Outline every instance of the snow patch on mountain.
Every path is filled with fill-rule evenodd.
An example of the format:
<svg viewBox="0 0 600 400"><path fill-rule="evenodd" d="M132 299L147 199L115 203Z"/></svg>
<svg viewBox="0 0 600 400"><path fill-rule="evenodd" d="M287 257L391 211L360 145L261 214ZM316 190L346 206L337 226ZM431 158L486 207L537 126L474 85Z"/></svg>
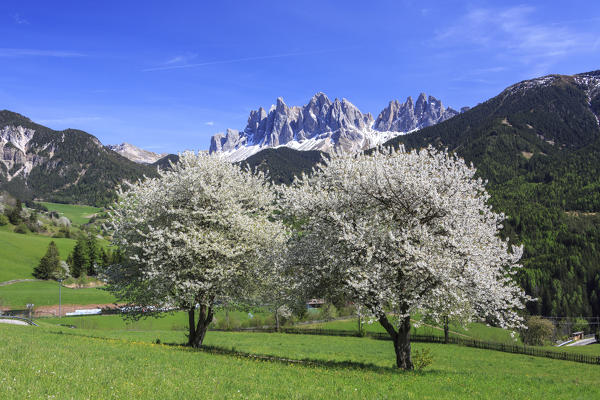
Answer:
<svg viewBox="0 0 600 400"><path fill-rule="evenodd" d="M336 144L329 134L325 133L322 137L315 137L298 141L294 140L278 146L268 146L258 145L240 146L231 150L217 152L219 155L232 162L236 162L241 161L257 153L266 148L271 148L288 147L295 150L304 151L317 150L330 153L338 151L342 151ZM363 137L362 141L355 143L357 149L364 150L382 145L385 142L397 136L405 134L410 132L382 132L370 130L360 133Z"/></svg>
<svg viewBox="0 0 600 400"><path fill-rule="evenodd" d="M517 94L523 94L530 89L534 88L545 87L552 85L560 77L556 75L549 75L546 76L529 80L523 81L508 87L503 93L510 95Z"/></svg>

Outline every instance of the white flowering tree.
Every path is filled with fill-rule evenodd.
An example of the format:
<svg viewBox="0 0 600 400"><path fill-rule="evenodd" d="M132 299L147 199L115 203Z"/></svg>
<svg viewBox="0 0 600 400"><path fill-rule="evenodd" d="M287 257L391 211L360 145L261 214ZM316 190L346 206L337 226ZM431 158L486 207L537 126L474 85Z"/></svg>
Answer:
<svg viewBox="0 0 600 400"><path fill-rule="evenodd" d="M429 148L419 151L377 152L372 155L335 156L311 177L304 177L289 188L281 188L286 208L301 223L292 242L290 263L296 266L305 285L318 285L341 290L373 318L377 319L393 339L397 366L404 369L412 369L410 350L411 315L418 312L438 322L447 317L462 321L484 318L502 327L518 327L523 323L517 312L528 298L512 279L523 251L518 247L512 247L498 236L504 216L493 212L488 204L489 197L481 180L474 178L475 169L454 156Z"/></svg>
<svg viewBox="0 0 600 400"><path fill-rule="evenodd" d="M133 310L155 311L167 308L187 309L189 320L189 346L200 347L217 305L240 299L245 300L257 294L253 292L263 287L260 283L264 278L272 249L285 244L286 236L282 224L272 217L276 206L274 192L261 174L254 174L219 158L188 152L180 155L180 161L169 170L159 172L159 177L138 182L119 192L119 199L110 213L110 226L113 232L113 243L121 250L124 260L121 264L110 266L106 271L111 289L121 301L128 302Z"/></svg>

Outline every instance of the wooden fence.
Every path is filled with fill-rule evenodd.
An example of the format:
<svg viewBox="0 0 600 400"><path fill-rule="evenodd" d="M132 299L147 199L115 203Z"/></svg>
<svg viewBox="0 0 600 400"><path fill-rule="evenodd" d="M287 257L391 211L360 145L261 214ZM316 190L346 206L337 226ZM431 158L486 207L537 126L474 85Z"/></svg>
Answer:
<svg viewBox="0 0 600 400"><path fill-rule="evenodd" d="M600 356L591 355L541 349L533 346L505 343L481 341L479 340L454 337L448 337L448 343L470 347L497 351L563 360L583 363L600 365ZM319 335L333 336L356 337L360 336L356 331L344 330L310 329L292 328L282 328L279 332L290 334ZM438 343L446 343L443 336L411 334L411 341L415 342ZM366 332L365 336L380 340L391 340L391 338L387 333L377 332ZM267 332L272 333L277 331L273 328L262 329L251 328L238 330L246 332Z"/></svg>

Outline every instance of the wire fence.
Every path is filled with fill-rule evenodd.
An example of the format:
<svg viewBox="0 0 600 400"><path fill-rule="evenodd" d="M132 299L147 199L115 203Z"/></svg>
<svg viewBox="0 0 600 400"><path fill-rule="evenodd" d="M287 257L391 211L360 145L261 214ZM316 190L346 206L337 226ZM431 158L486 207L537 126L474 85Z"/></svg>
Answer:
<svg viewBox="0 0 600 400"><path fill-rule="evenodd" d="M516 354L520 354L582 363L600 365L600 356L543 349L526 345L484 341L450 336L447 343L482 349L492 350ZM289 334L319 335L330 336L357 337L361 336L356 331L344 330L282 328L279 332ZM446 343L445 338L442 336L415 334L411 334L411 342L437 343ZM391 340L390 334L378 332L366 332L364 336L379 340ZM255 328L239 329L236 331L272 333L278 331L274 328L260 329Z"/></svg>

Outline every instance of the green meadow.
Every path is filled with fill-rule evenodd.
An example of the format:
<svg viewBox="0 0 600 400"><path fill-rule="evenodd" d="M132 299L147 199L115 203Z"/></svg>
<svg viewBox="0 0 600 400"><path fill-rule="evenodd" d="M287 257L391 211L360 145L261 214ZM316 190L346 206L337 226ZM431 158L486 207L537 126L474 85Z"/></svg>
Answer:
<svg viewBox="0 0 600 400"><path fill-rule="evenodd" d="M37 306L55 305L59 303L59 289L57 281L35 281L31 282L22 282L4 286L0 286L0 303L4 306L11 306L17 308L23 308L26 304L31 303ZM62 287L61 294L62 304L102 304L113 303L115 300L114 296L108 292L99 288L93 288L73 289Z"/></svg>
<svg viewBox="0 0 600 400"><path fill-rule="evenodd" d="M169 331L139 332L124 332L73 329L42 324L40 328L0 325L0 399L38 398L167 399L196 398L234 398L257 399L273 398L310 399L345 398L418 399L458 398L497 399L592 399L600 397L600 388L597 384L600 371L598 366L447 345L414 343L413 350L429 349L434 359L433 365L422 371L403 372L393 368L394 353L390 342L362 338L254 333L208 332L206 339L207 350L194 350L177 345L186 339L182 332ZM273 360L257 359L256 355L277 357ZM168 344L155 344L156 339Z"/></svg>
<svg viewBox="0 0 600 400"><path fill-rule="evenodd" d="M77 225L81 225L86 224L93 215L101 211L103 209L95 207L83 205L76 205L55 203L44 202L40 203L45 206L49 211L55 211L59 213L59 215L67 217L73 224Z"/></svg>
<svg viewBox="0 0 600 400"><path fill-rule="evenodd" d="M54 317L39 319L38 323L67 326L82 331L98 331L103 336L108 336L114 338L124 337L132 331L138 332L136 338L143 336L148 340L160 339L175 342L183 341L188 328L187 321L187 314L183 312L175 312L173 313L165 313L158 318L150 317L137 320L126 319L118 315L77 316L58 318ZM518 339L512 339L509 331L474 322L466 329L452 326L451 330L462 330L465 334L458 335L450 333L455 336L491 342L516 343L523 343ZM294 328L305 329L351 330L356 330L355 320L339 320L325 323L295 325ZM600 343L594 345L566 347L544 346L540 349L558 352L568 352L600 356ZM443 331L429 326L421 325L412 329L412 334L443 336ZM237 320L241 327L251 327L250 319L245 311L228 311L229 316ZM367 332L385 332L379 323L367 324ZM216 322L225 318L227 314L222 309L216 313L212 328L218 327ZM273 318L267 313L258 311L253 313L255 318ZM154 334L159 331L163 335L162 339ZM206 337L213 336L214 332L208 332Z"/></svg>

